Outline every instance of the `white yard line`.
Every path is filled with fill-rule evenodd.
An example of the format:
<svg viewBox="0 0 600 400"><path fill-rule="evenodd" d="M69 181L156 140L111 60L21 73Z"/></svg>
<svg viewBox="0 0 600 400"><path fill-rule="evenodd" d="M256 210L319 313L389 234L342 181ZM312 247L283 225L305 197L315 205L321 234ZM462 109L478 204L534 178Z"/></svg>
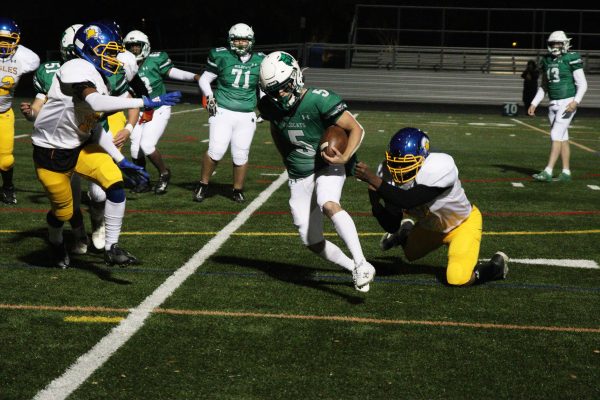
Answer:
<svg viewBox="0 0 600 400"><path fill-rule="evenodd" d="M600 269L599 265L593 260L577 259L510 259L509 261L514 263L536 265L547 265L563 267L579 268L594 269Z"/></svg>
<svg viewBox="0 0 600 400"><path fill-rule="evenodd" d="M511 184L513 187L517 187L522 188L524 187L524 184L520 182L511 182Z"/></svg>
<svg viewBox="0 0 600 400"><path fill-rule="evenodd" d="M513 121L525 126L542 133L547 135L550 136L550 133L545 131L541 129L516 119L510 119ZM580 144L572 140L569 140L570 143L582 149L592 153L597 153L597 151L586 146Z"/></svg>
<svg viewBox="0 0 600 400"><path fill-rule="evenodd" d="M600 269L600 267L597 262L593 260L577 259L545 259L541 258L531 259L516 259L510 258L509 263L525 264L532 265L554 266L563 267L575 268L594 269ZM482 259L479 261L486 261L488 260Z"/></svg>
<svg viewBox="0 0 600 400"><path fill-rule="evenodd" d="M288 176L286 171L266 189L201 249L196 253L138 306L130 311L127 317L114 328L91 349L76 360L62 375L51 382L33 398L38 400L45 399L50 400L65 399L81 385L142 327L151 313L172 295L174 291L223 245L236 230L240 228L257 209L264 204L275 191L287 181Z"/></svg>

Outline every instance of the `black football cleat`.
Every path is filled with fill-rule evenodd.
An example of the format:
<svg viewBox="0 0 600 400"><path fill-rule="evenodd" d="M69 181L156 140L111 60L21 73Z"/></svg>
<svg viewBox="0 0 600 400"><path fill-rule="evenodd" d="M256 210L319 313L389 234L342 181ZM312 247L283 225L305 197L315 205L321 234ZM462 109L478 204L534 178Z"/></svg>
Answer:
<svg viewBox="0 0 600 400"><path fill-rule="evenodd" d="M10 186L8 187L3 187L1 190L1 199L3 203L13 205L17 204L17 198L16 200L15 190L14 186Z"/></svg>
<svg viewBox="0 0 600 400"><path fill-rule="evenodd" d="M501 280L506 279L509 270L508 265L509 257L504 253L499 251L494 254L490 260L490 263L493 267L493 271L492 280Z"/></svg>
<svg viewBox="0 0 600 400"><path fill-rule="evenodd" d="M489 261L478 264L474 270L475 278L478 283L482 283L490 281L506 279L509 270L508 265L509 257L505 253L498 251L492 257Z"/></svg>
<svg viewBox="0 0 600 400"><path fill-rule="evenodd" d="M202 202L207 197L208 189L208 185L203 183L198 183L194 190L193 195L193 201L198 202Z"/></svg>
<svg viewBox="0 0 600 400"><path fill-rule="evenodd" d="M232 200L238 203L242 203L245 202L245 198L244 194L242 190L234 189L233 188L232 196Z"/></svg>
<svg viewBox="0 0 600 400"><path fill-rule="evenodd" d="M160 174L159 179L157 183L154 188L154 193L158 195L161 195L166 193L169 182L171 178L171 173L169 169L164 173Z"/></svg>
<svg viewBox="0 0 600 400"><path fill-rule="evenodd" d="M57 245L51 244L51 249L53 258L53 262L56 267L64 269L68 268L70 265L70 258L65 246L63 243Z"/></svg>
<svg viewBox="0 0 600 400"><path fill-rule="evenodd" d="M133 265L139 263L137 258L127 251L119 247L117 243L111 244L110 250L105 250L104 255L104 260L107 266L112 266L117 265L122 266Z"/></svg>

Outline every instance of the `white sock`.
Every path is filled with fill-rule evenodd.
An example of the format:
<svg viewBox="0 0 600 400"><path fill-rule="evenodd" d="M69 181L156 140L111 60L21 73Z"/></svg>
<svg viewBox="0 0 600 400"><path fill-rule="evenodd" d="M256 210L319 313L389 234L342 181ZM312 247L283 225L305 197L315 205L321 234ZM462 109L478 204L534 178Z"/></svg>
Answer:
<svg viewBox="0 0 600 400"><path fill-rule="evenodd" d="M347 270L352 271L355 266L353 260L346 256L343 252L338 246L331 242L326 240L324 249L319 255L320 257L336 264Z"/></svg>
<svg viewBox="0 0 600 400"><path fill-rule="evenodd" d="M547 167L543 170L547 173L552 176L553 172L553 169L547 166Z"/></svg>
<svg viewBox="0 0 600 400"><path fill-rule="evenodd" d="M48 226L48 228L49 240L52 245L59 245L63 243L63 227L56 227Z"/></svg>
<svg viewBox="0 0 600 400"><path fill-rule="evenodd" d="M105 205L105 215L104 213L106 236L105 249L109 250L112 244L118 243L118 241L122 225L122 221L125 213L125 205L126 201L119 203L115 203L107 199Z"/></svg>
<svg viewBox="0 0 600 400"><path fill-rule="evenodd" d="M95 202L102 202L106 200L106 194L103 188L95 183L91 182L89 185L89 195L91 200Z"/></svg>
<svg viewBox="0 0 600 400"><path fill-rule="evenodd" d="M361 247L357 231L354 222L348 213L344 210L343 210L333 215L331 219L338 234L344 242L352 255L354 263L357 264L361 262L365 258Z"/></svg>
<svg viewBox="0 0 600 400"><path fill-rule="evenodd" d="M570 175L571 173L570 169L564 169L563 167L562 173L565 174Z"/></svg>

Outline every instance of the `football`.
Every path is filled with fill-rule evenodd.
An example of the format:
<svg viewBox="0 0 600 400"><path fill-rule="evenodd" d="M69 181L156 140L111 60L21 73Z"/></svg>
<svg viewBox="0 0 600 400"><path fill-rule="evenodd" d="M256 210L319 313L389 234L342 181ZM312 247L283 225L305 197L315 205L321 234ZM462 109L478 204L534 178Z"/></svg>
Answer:
<svg viewBox="0 0 600 400"><path fill-rule="evenodd" d="M334 146L339 152L343 153L347 147L348 139L347 134L345 130L336 125L330 125L324 132L321 138L319 147L320 151L325 152L329 156L334 156L335 154L330 148Z"/></svg>

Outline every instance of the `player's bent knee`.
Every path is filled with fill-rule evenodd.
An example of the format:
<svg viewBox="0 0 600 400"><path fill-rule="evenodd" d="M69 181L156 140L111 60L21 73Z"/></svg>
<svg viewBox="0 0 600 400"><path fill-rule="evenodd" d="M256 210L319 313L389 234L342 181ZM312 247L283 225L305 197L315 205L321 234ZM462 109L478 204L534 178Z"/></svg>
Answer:
<svg viewBox="0 0 600 400"><path fill-rule="evenodd" d="M5 171L7 171L14 166L14 156L11 154L2 154L4 155L0 155L0 170Z"/></svg>
<svg viewBox="0 0 600 400"><path fill-rule="evenodd" d="M140 147L143 153L147 155L151 155L152 154L156 151L156 147L155 144L146 144L142 143Z"/></svg>
<svg viewBox="0 0 600 400"><path fill-rule="evenodd" d="M248 161L248 153L246 152L239 152L232 154L232 160L234 165L237 166L241 166L245 165Z"/></svg>
<svg viewBox="0 0 600 400"><path fill-rule="evenodd" d="M56 218L57 219L62 222L66 222L70 220L73 216L73 209L72 202L69 206L53 209L53 213Z"/></svg>
<svg viewBox="0 0 600 400"><path fill-rule="evenodd" d="M106 199L114 203L120 203L125 201L126 194L124 189L124 185L122 181L114 184L109 187L106 191Z"/></svg>
<svg viewBox="0 0 600 400"><path fill-rule="evenodd" d="M225 151L224 149L222 152L217 152L212 149L209 149L207 152L208 155L213 162L218 162L223 158Z"/></svg>
<svg viewBox="0 0 600 400"><path fill-rule="evenodd" d="M323 213L329 218L331 218L337 213L343 210L340 204L333 201L326 201L321 208Z"/></svg>

